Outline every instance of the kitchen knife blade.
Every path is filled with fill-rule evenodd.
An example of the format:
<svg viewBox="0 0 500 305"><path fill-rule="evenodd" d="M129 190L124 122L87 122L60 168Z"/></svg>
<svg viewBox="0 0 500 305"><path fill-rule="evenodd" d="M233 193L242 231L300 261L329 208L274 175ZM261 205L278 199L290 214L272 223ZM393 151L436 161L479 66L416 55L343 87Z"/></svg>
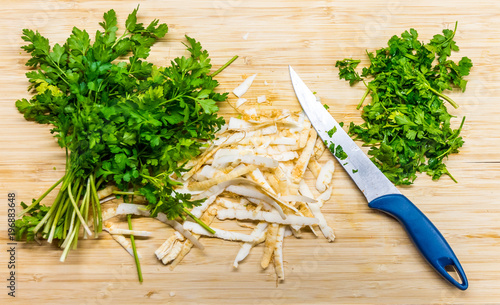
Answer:
<svg viewBox="0 0 500 305"><path fill-rule="evenodd" d="M468 281L459 261L441 233L423 213L395 187L393 183L382 173L347 134L314 95L293 69L289 66L290 75L295 93L303 109L318 135L343 167L367 199L369 207L386 213L397 219L406 230L416 247L433 268L448 281L463 291L468 288ZM459 275L461 282L459 282L449 274L446 268L454 269Z"/></svg>

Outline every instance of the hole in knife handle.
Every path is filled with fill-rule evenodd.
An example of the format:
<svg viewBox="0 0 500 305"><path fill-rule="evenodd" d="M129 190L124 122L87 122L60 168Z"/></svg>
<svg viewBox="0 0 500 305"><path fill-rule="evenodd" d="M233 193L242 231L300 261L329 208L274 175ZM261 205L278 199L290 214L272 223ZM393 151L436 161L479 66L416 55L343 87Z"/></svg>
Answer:
<svg viewBox="0 0 500 305"><path fill-rule="evenodd" d="M446 265L444 268L447 273L455 279L458 283L463 284L463 281L456 268L455 265Z"/></svg>

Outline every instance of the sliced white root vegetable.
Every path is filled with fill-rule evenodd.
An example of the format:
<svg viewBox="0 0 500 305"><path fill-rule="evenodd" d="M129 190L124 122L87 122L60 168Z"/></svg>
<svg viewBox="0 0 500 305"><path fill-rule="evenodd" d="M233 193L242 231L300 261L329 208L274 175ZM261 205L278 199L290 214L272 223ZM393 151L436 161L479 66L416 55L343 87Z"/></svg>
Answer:
<svg viewBox="0 0 500 305"><path fill-rule="evenodd" d="M283 242L285 231L285 226L280 226L276 237L276 242L274 250L274 255L275 271L279 280L283 281L285 279L283 257Z"/></svg>
<svg viewBox="0 0 500 305"><path fill-rule="evenodd" d="M299 191L301 195L311 198L314 198L314 196L306 182L303 180L302 179L299 183Z"/></svg>
<svg viewBox="0 0 500 305"><path fill-rule="evenodd" d="M134 257L133 249L131 244L129 240L127 239L122 235L116 235L110 234L115 241L119 244L133 257ZM137 255L140 259L141 257L141 256L138 251L137 254Z"/></svg>
<svg viewBox="0 0 500 305"><path fill-rule="evenodd" d="M100 204L102 204L109 201L113 200L117 198L115 195L110 195L112 196L109 196L99 200Z"/></svg>
<svg viewBox="0 0 500 305"><path fill-rule="evenodd" d="M184 230L182 225L178 222L174 220L169 220L164 213L158 213L158 215L154 218L170 226L188 239L192 241L194 245L201 249L204 249L204 246L195 238L192 235L189 231ZM144 208L146 206L140 205L127 203L123 203L118 206L116 214L119 215L125 215L130 214L142 216L150 216L150 212Z"/></svg>
<svg viewBox="0 0 500 305"><path fill-rule="evenodd" d="M217 212L217 218L221 220L227 219L250 220L256 220L279 224L299 226L301 227L311 225L318 224L318 219L309 217L298 216L294 215L287 215L286 219L282 219L278 213L272 212L267 212L261 211L257 212L239 209L222 209Z"/></svg>
<svg viewBox="0 0 500 305"><path fill-rule="evenodd" d="M274 207L268 203L264 201L258 199L252 198L248 197L250 198L246 198L249 202L253 203L253 204L258 207L254 210L257 210L257 208L261 207L261 209L268 211L270 211L274 209Z"/></svg>
<svg viewBox="0 0 500 305"><path fill-rule="evenodd" d="M311 157L316 139L317 135L314 129L310 129L309 136L307 143L302 152L295 166L292 171L291 175L291 179L293 183L299 183L302 178L308 164L311 158Z"/></svg>
<svg viewBox="0 0 500 305"><path fill-rule="evenodd" d="M326 149L326 147L323 141L320 137L318 137L315 144L314 149L313 155L316 160L319 160L323 154Z"/></svg>
<svg viewBox="0 0 500 305"><path fill-rule="evenodd" d="M302 124L303 129L300 131L299 135L299 139L298 144L299 148L303 148L306 146L308 139L310 136L311 124L309 120L305 119Z"/></svg>
<svg viewBox="0 0 500 305"><path fill-rule="evenodd" d="M194 190L202 190L207 189L215 185L234 179L247 174L253 171L257 168L256 165L248 165L246 166L238 167L226 175L222 175L218 177L203 181L190 183L188 186L189 189Z"/></svg>
<svg viewBox="0 0 500 305"><path fill-rule="evenodd" d="M289 161L297 159L299 156L297 152L295 151L288 151L284 152L279 153L281 154L270 155L274 160L282 162L283 161Z"/></svg>
<svg viewBox="0 0 500 305"><path fill-rule="evenodd" d="M308 166L308 168L311 172L316 179L318 177L321 170L321 166L318 161L314 158L311 158L309 161L307 168Z"/></svg>
<svg viewBox="0 0 500 305"><path fill-rule="evenodd" d="M175 260L175 259L179 254L182 250L184 244L183 242L179 240L175 240L171 248L167 254L161 258L162 263L166 265Z"/></svg>
<svg viewBox="0 0 500 305"><path fill-rule="evenodd" d="M274 193L274 191L260 170L260 169L257 168L248 175L252 180L260 185L264 188L268 190L269 192Z"/></svg>
<svg viewBox="0 0 500 305"><path fill-rule="evenodd" d="M226 188L226 191L242 196L251 198L255 198L261 200L274 207L278 212L280 216L285 220L286 216L279 204L276 201L276 197L271 197L272 193L264 194L254 187L247 185L231 185ZM283 201L279 201L285 205ZM265 190L263 187L261 190Z"/></svg>
<svg viewBox="0 0 500 305"><path fill-rule="evenodd" d="M257 244L263 242L265 239L266 232L268 225L266 222L259 222L259 223L251 234L254 237L258 240L254 243L243 243L234 261L233 266L238 269L239 262L243 261L248 255L249 254L251 249Z"/></svg>
<svg viewBox="0 0 500 305"><path fill-rule="evenodd" d="M115 207L111 207L102 212L101 217L102 217L102 221L105 221L110 219L117 215L116 210L117 212L117 208Z"/></svg>
<svg viewBox="0 0 500 305"><path fill-rule="evenodd" d="M325 218L320 209L319 205L315 203L308 203L309 208L314 216L318 219L319 222L318 225L321 231L325 237L329 242L333 242L335 238L334 232L332 228L328 226L328 225Z"/></svg>
<svg viewBox="0 0 500 305"><path fill-rule="evenodd" d="M288 237L293 235L293 233L290 227L288 226L286 226L284 234L284 237Z"/></svg>
<svg viewBox="0 0 500 305"><path fill-rule="evenodd" d="M184 241L184 237L179 233L175 232L172 236L165 241L155 252L155 254L159 260L163 259L172 249L174 245L177 241Z"/></svg>
<svg viewBox="0 0 500 305"><path fill-rule="evenodd" d="M163 213L158 213L158 215L154 218L170 226L185 237L194 245L201 250L205 249L202 243L188 231L184 229L183 225L181 224L175 220L169 220L165 214Z"/></svg>
<svg viewBox="0 0 500 305"><path fill-rule="evenodd" d="M202 227L198 224L190 221L184 221L184 229L191 231L193 233L201 235L210 237L214 237L230 241L254 242L257 241L257 238L247 234L237 233L239 232L233 232L215 228L212 227L215 233L213 234L207 231Z"/></svg>
<svg viewBox="0 0 500 305"><path fill-rule="evenodd" d="M222 174L222 172L218 169L215 168L210 165L204 165L201 170L196 173L201 177L205 179L209 179L214 178L218 175Z"/></svg>
<svg viewBox="0 0 500 305"><path fill-rule="evenodd" d="M250 136L242 138L238 143L241 144L246 144L261 145L268 142L273 145L288 145L293 146L297 144L297 139L292 137L288 137L277 135L266 135L264 136L254 137ZM235 138L235 140L233 144L237 142Z"/></svg>
<svg viewBox="0 0 500 305"><path fill-rule="evenodd" d="M289 195L285 196L281 196L280 199L281 199L288 202L300 202L315 203L318 201L314 199L314 198L306 196L294 195ZM303 181L302 179L301 181Z"/></svg>
<svg viewBox="0 0 500 305"><path fill-rule="evenodd" d="M275 247L277 235L278 233L279 226L280 225L272 223L274 224L269 225L266 235L264 251L263 255L261 259L261 267L265 270L268 266L272 257Z"/></svg>
<svg viewBox="0 0 500 305"><path fill-rule="evenodd" d="M208 148L199 158L195 160L196 164L191 166L193 167L186 173L182 175L182 179L185 181L188 179L204 165L206 161L214 155L217 151L225 146L225 144L223 140L220 144L216 145L215 144L215 143Z"/></svg>
<svg viewBox="0 0 500 305"><path fill-rule="evenodd" d="M331 196L332 192L332 188L331 187L317 197L318 202L317 203L319 207L322 207L324 203L325 202L329 200Z"/></svg>
<svg viewBox="0 0 500 305"><path fill-rule="evenodd" d="M240 85L233 90L233 92L237 97L241 98L247 91L250 87L252 83L257 75L258 74L255 74L251 76L246 78Z"/></svg>
<svg viewBox="0 0 500 305"><path fill-rule="evenodd" d="M228 129L231 130L236 130L247 129L253 127L253 124L241 119L240 119L232 117L229 120L228 125Z"/></svg>
<svg viewBox="0 0 500 305"><path fill-rule="evenodd" d="M191 211L191 212L195 217L200 218L203 213L217 198L218 195L224 191L222 190L221 189L220 193L215 194L207 198L201 205L194 207Z"/></svg>
<svg viewBox="0 0 500 305"><path fill-rule="evenodd" d="M331 183L334 171L334 162L333 160L329 160L326 164L322 166L321 170L318 175L316 182L316 188L320 193L324 192Z"/></svg>
<svg viewBox="0 0 500 305"><path fill-rule="evenodd" d="M113 194L113 192L118 190L118 188L116 186L112 185L110 186L108 186L101 190L97 191L97 195L99 199L103 199Z"/></svg>
<svg viewBox="0 0 500 305"><path fill-rule="evenodd" d="M245 98L238 98L237 102L236 103L236 108L240 107L242 105L246 102L249 101Z"/></svg>
<svg viewBox="0 0 500 305"><path fill-rule="evenodd" d="M266 96L264 95L260 96L257 97L257 102L260 103L266 102L267 100Z"/></svg>
<svg viewBox="0 0 500 305"><path fill-rule="evenodd" d="M249 164L253 164L259 166L270 168L274 168L278 166L278 161L271 158L256 155L252 154L248 154L244 155L231 155L223 156L219 158L214 160L212 164L215 168L222 168L226 167L232 163L233 166L242 163Z"/></svg>
<svg viewBox="0 0 500 305"><path fill-rule="evenodd" d="M127 229L122 229L118 228L113 224L107 222L103 224L106 225L102 228L110 234L113 235L133 235L137 237L147 237L151 236L152 233L148 231L131 230Z"/></svg>

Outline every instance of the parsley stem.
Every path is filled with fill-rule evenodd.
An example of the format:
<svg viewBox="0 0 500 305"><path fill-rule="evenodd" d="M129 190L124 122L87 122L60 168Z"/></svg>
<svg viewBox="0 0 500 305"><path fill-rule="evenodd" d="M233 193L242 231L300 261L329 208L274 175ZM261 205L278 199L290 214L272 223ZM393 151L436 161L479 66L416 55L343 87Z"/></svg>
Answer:
<svg viewBox="0 0 500 305"><path fill-rule="evenodd" d="M364 101L368 95L370 91L370 87L369 89L368 86L364 94L356 108L358 110L360 109Z"/></svg>
<svg viewBox="0 0 500 305"><path fill-rule="evenodd" d="M44 193L34 202L28 207L19 213L18 216L19 217L23 216L24 214L28 212L42 200L56 187L65 179L66 175L62 177L53 185Z"/></svg>
<svg viewBox="0 0 500 305"><path fill-rule="evenodd" d="M71 203L72 203L78 217L78 218L82 224L87 233L90 235L92 234L85 221L83 217L78 208L78 206L76 203L71 190L71 181L68 187L68 194L70 198Z"/></svg>
<svg viewBox="0 0 500 305"><path fill-rule="evenodd" d="M440 93L436 90L429 86L428 87L430 91L431 91L440 97L444 99L450 103L455 109L459 107L452 99L445 95Z"/></svg>
<svg viewBox="0 0 500 305"><path fill-rule="evenodd" d="M140 195L140 193L138 192L132 191L134 192L124 191L114 191L111 193L118 195Z"/></svg>
<svg viewBox="0 0 500 305"><path fill-rule="evenodd" d="M212 77L214 77L224 70L226 68L232 63L240 56L236 55L235 55L225 64L209 76Z"/></svg>
<svg viewBox="0 0 500 305"><path fill-rule="evenodd" d="M183 211L189 216L197 223L210 233L213 234L215 234L215 231L206 224L200 220L200 219L195 216L188 210L187 210L184 206Z"/></svg>
<svg viewBox="0 0 500 305"><path fill-rule="evenodd" d="M138 275L139 280L142 284L143 280L141 268L140 262L138 257L137 252L134 235L131 234L130 237L132 247ZM127 216L128 226L129 230L133 230L131 219L132 214L128 214Z"/></svg>

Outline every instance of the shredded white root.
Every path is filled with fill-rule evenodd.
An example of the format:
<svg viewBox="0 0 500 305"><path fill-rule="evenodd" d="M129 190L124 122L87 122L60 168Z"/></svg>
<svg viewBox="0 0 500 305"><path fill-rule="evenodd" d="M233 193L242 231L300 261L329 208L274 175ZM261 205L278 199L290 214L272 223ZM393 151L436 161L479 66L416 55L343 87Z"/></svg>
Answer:
<svg viewBox="0 0 500 305"><path fill-rule="evenodd" d="M221 220L227 219L250 220L254 220L265 221L269 223L273 223L289 225L301 227L311 225L318 224L318 219L309 217L298 216L294 215L287 215L285 219L282 219L278 213L274 212L269 212L259 211L257 212L240 209L222 209L217 212L217 218Z"/></svg>
<svg viewBox="0 0 500 305"><path fill-rule="evenodd" d="M253 243L257 241L257 238L250 235L218 229L211 227L215 233L213 234L208 231L198 224L190 221L184 221L184 229L191 231L193 233L201 235L210 237L214 237L230 241L236 241L249 242Z"/></svg>
<svg viewBox="0 0 500 305"><path fill-rule="evenodd" d="M133 249L131 244L129 240L127 239L122 235L116 235L110 234L115 241L119 244L133 257L134 257ZM137 255L140 259L141 257L141 256L137 250Z"/></svg>
<svg viewBox="0 0 500 305"><path fill-rule="evenodd" d="M248 255L253 247L258 244L265 241L265 237L268 226L268 223L264 222L260 222L255 228L254 230L251 234L251 236L256 238L257 240L256 242L252 243L243 243L235 259L233 264L234 268L238 268L239 264L239 262L243 261Z"/></svg>
<svg viewBox="0 0 500 305"><path fill-rule="evenodd" d="M292 115L289 110L274 110L260 113L254 108L242 110L240 118L231 118L217 133L217 138L199 157L187 163L191 169L182 175L183 185L175 192L191 194L193 200L202 200L201 204L191 209L192 218L180 223L175 220L169 220L165 214L159 212L155 219L171 226L175 231L155 252L157 258L172 269L179 264L195 245L201 249L200 237L207 236L242 243L232 267L237 268L257 244L265 242L260 263L264 270L273 262L278 281L285 280L283 252L284 237L291 236L300 237L304 227L309 227L315 236L318 228L329 242L335 241L334 233L320 209L332 194L332 179L335 164L332 160L325 162L319 160L326 148L303 111ZM103 219L107 220L117 215L127 215L151 216L146 206L135 203L123 203L102 213ZM214 228L212 235L199 224L197 219L210 227L216 216L219 220L234 219L239 226L252 229L252 234L247 234ZM150 232L120 229L106 222L105 230L133 256L130 242L121 234L133 234L139 236L149 236ZM234 92L239 97L236 108L248 101L242 96L249 88L256 75L247 78ZM304 180L307 168L312 173L319 196L315 196ZM100 191L99 195L113 199L113 188L107 188ZM265 95L257 97L257 102L269 102Z"/></svg>
<svg viewBox="0 0 500 305"><path fill-rule="evenodd" d="M284 268L283 257L283 241L285 233L285 228L284 226L280 226L276 237L276 242L274 250L274 255L275 271L279 280L283 281L285 278Z"/></svg>
<svg viewBox="0 0 500 305"><path fill-rule="evenodd" d="M321 193L325 191L326 189L330 184L331 183L334 171L334 162L333 160L329 160L321 169L321 170L318 175L316 182L316 189Z"/></svg>
<svg viewBox="0 0 500 305"><path fill-rule="evenodd" d="M252 83L257 75L258 74L255 74L251 76L246 78L238 87L233 90L233 92L237 97L241 98L247 91L250 87Z"/></svg>
<svg viewBox="0 0 500 305"><path fill-rule="evenodd" d="M319 222L318 225L325 238L330 242L334 241L335 237L333 229L329 227L324 216L321 211L319 205L315 203L308 203L308 205L312 213Z"/></svg>
<svg viewBox="0 0 500 305"><path fill-rule="evenodd" d="M116 186L112 185L110 185L101 190L97 191L97 195L99 199L103 199L107 197L112 195L114 191L117 191L118 189Z"/></svg>
<svg viewBox="0 0 500 305"><path fill-rule="evenodd" d="M132 235L140 237L147 237L151 236L151 232L147 231L143 231L124 229L118 228L113 224L109 222L105 222L103 228L103 230L108 232L109 234L114 235Z"/></svg>

